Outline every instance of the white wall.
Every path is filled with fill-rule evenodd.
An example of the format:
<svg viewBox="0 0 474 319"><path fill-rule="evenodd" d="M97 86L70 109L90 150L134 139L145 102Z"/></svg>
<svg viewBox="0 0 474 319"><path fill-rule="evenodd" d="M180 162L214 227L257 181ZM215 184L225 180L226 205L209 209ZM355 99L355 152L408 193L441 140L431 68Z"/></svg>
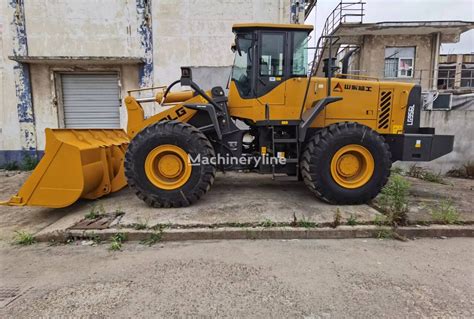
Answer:
<svg viewBox="0 0 474 319"><path fill-rule="evenodd" d="M20 149L20 138L19 140L20 130L16 105L16 94L13 67L15 63L8 59L8 56L12 54L12 46L10 24L10 17L13 16L13 11L9 6L7 1L0 1L0 23L2 23L2 33L0 37L0 74L1 80L0 85L0 150L15 150Z"/></svg>
<svg viewBox="0 0 474 319"><path fill-rule="evenodd" d="M142 56L143 52L140 49L137 30L138 24L136 1L116 0L36 0L32 1L25 1L25 13L29 55L40 56Z"/></svg>
<svg viewBox="0 0 474 319"><path fill-rule="evenodd" d="M179 1L179 6L175 0L162 0L153 2L152 7L153 24L154 60L154 77L155 85L166 85L179 78L180 74L180 66L211 67L230 67L233 62L233 54L230 49L233 40L232 25L236 23L253 22L289 23L289 10L290 0L187 0ZM220 85L225 86L225 82Z"/></svg>

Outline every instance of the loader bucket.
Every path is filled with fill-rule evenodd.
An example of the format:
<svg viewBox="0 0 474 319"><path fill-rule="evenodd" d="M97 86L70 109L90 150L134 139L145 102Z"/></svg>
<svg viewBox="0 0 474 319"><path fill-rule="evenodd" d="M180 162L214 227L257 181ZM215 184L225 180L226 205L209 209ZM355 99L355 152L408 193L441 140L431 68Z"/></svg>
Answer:
<svg viewBox="0 0 474 319"><path fill-rule="evenodd" d="M45 129L46 143L45 154L32 173L16 195L6 202L0 202L1 205L22 206L39 206L55 208L67 207L75 202L80 198L94 199L119 190L127 184L124 174L124 156L129 140L124 130L106 129Z"/></svg>

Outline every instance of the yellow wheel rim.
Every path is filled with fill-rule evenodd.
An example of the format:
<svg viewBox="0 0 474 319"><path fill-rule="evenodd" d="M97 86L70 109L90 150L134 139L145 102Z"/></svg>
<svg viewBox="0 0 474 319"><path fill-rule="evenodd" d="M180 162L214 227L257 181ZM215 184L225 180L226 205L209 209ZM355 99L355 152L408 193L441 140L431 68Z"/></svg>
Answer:
<svg viewBox="0 0 474 319"><path fill-rule="evenodd" d="M361 187L369 181L373 174L375 166L372 154L363 146L355 144L351 144L343 147L335 153L331 161L331 174L335 182L342 187L352 189Z"/></svg>
<svg viewBox="0 0 474 319"><path fill-rule="evenodd" d="M179 147L174 145L167 144L165 145L161 145L153 149L147 156L145 162L145 173L150 182L158 188L168 190L173 190L183 186L188 180L191 174L192 168L188 160L188 155L184 150Z"/></svg>

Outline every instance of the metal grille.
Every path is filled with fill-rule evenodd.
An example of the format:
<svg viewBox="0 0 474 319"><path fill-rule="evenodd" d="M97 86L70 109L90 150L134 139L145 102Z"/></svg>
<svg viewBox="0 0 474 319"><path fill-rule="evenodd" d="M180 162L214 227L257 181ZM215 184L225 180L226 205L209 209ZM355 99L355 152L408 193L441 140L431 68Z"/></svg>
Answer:
<svg viewBox="0 0 474 319"><path fill-rule="evenodd" d="M62 94L64 110L64 122L66 128L120 128L120 115L119 111L120 103L120 93L117 74L62 74L61 78Z"/></svg>
<svg viewBox="0 0 474 319"><path fill-rule="evenodd" d="M387 91L381 91L378 118L378 128L381 129L387 129L389 128L390 118L392 103L393 94L392 91L391 91L385 90Z"/></svg>

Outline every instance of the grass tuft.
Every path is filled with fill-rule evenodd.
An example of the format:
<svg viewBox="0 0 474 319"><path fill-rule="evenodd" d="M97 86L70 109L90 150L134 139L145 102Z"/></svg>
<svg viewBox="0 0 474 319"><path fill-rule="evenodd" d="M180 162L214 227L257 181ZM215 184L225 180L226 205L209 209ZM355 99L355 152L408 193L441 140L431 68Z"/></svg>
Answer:
<svg viewBox="0 0 474 319"><path fill-rule="evenodd" d="M122 247L122 243L126 240L125 235L122 233L118 233L111 237L111 243L109 249L109 250L114 251L120 251Z"/></svg>
<svg viewBox="0 0 474 319"><path fill-rule="evenodd" d="M266 219L262 222L259 225L259 226L267 228L271 227L275 227L277 224L270 219L266 218L268 219Z"/></svg>
<svg viewBox="0 0 474 319"><path fill-rule="evenodd" d="M86 219L96 219L104 215L105 215L105 210L102 204L96 204L92 205L90 210L85 216Z"/></svg>
<svg viewBox="0 0 474 319"><path fill-rule="evenodd" d="M438 223L445 224L457 224L460 220L460 216L453 204L452 200L442 200L436 207L432 208L431 213L433 221Z"/></svg>
<svg viewBox="0 0 474 319"><path fill-rule="evenodd" d="M159 231L156 231L151 234L150 233L150 237L146 239L141 241L140 243L144 245L151 246L161 241L163 232L161 228Z"/></svg>
<svg viewBox="0 0 474 319"><path fill-rule="evenodd" d="M301 219L296 221L296 227L310 228L314 228L318 227L318 223L314 222L313 222L308 219L303 215Z"/></svg>
<svg viewBox="0 0 474 319"><path fill-rule="evenodd" d="M140 218L139 222L134 224L133 227L136 230L144 230L148 228L148 219L142 220Z"/></svg>
<svg viewBox="0 0 474 319"><path fill-rule="evenodd" d="M15 231L14 242L17 245L25 245L23 246L34 244L36 241L35 237L32 234L25 231Z"/></svg>
<svg viewBox="0 0 474 319"><path fill-rule="evenodd" d="M353 214L351 214L347 221L347 225L354 226L358 224L357 217Z"/></svg>

